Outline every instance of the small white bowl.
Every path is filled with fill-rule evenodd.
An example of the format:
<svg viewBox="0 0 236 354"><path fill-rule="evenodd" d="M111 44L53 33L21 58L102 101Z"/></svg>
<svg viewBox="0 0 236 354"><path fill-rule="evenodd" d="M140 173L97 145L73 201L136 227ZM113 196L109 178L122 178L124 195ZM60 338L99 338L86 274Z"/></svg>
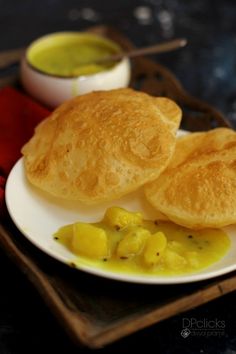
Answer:
<svg viewBox="0 0 236 354"><path fill-rule="evenodd" d="M78 37L85 36L90 39L99 40L104 44L104 42L119 49L116 43L105 38L86 33L78 32L61 32L47 35L40 38L35 41L27 48L26 52L21 61L21 81L26 91L32 96L46 105L53 108L61 104L66 100L78 95L81 95L92 91L116 89L117 88L127 87L130 81L131 69L129 58L124 58L115 64L110 68L97 73L87 75L62 77L58 75L49 74L35 67L30 61L30 54L35 48L44 46L48 47L53 44L53 41L63 38L63 40L69 39L72 36Z"/></svg>

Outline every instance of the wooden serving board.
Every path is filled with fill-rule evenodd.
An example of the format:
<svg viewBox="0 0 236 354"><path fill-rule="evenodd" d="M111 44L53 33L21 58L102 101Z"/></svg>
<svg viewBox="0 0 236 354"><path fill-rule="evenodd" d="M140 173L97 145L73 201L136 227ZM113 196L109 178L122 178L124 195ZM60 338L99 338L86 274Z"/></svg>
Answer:
<svg viewBox="0 0 236 354"><path fill-rule="evenodd" d="M62 264L46 255L30 243L16 228L8 216L0 226L0 245L6 253L26 275L39 292L51 311L55 314L64 329L77 344L82 344L92 348L98 348L141 329L219 297L236 289L236 272L214 279L201 282L183 285L145 285L124 283L105 279L86 274ZM230 126L229 122L224 118L222 114L207 104L193 97L186 93L174 76L165 68L149 59L140 58L133 61L133 72L131 86L155 95L163 95L174 99L183 109L184 114L182 128L190 130L206 130L216 126ZM121 44L124 49L128 49L133 46L127 39L108 27L100 26L92 29L92 31L111 38ZM2 63L8 64L15 60L22 51L19 50L0 54L0 68ZM2 85L14 81L16 77L12 75L2 81Z"/></svg>

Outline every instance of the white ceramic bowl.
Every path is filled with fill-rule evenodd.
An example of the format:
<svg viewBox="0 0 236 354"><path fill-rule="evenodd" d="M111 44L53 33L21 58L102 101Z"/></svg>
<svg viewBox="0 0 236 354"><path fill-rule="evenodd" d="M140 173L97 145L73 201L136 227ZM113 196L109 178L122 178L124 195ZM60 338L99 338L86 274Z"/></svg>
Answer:
<svg viewBox="0 0 236 354"><path fill-rule="evenodd" d="M41 102L50 107L56 107L66 100L78 95L81 95L93 91L114 89L128 86L131 72L130 62L128 58L124 58L109 69L93 74L74 77L61 77L57 75L48 74L36 68L31 64L29 59L30 53L37 45L50 45L51 41L60 36L64 38L77 35L79 36L83 35L98 39L98 37L91 34L76 32L61 32L47 35L36 40L27 48L26 52L21 61L21 80L24 87L27 92ZM115 43L100 37L101 41L106 41L111 44L117 46Z"/></svg>

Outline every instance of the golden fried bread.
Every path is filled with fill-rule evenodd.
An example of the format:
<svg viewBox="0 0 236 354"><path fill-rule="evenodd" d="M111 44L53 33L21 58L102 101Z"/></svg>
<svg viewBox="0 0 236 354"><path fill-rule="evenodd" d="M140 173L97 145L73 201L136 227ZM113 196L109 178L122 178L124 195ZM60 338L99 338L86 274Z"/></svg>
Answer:
<svg viewBox="0 0 236 354"><path fill-rule="evenodd" d="M172 124L174 131L176 131L176 126L180 126L179 125L181 119L182 113L179 107L176 103L169 99L165 97L156 97L156 103L158 108L169 120Z"/></svg>
<svg viewBox="0 0 236 354"><path fill-rule="evenodd" d="M100 202L120 197L157 178L167 165L174 151L176 139L175 134L181 120L181 111L175 103L168 99L155 98L143 93L128 89L95 92L80 96L66 102L54 111L48 118L38 125L32 138L22 149L27 177L31 183L55 196L67 199L79 200L88 203Z"/></svg>
<svg viewBox="0 0 236 354"><path fill-rule="evenodd" d="M154 181L145 186L146 197L155 208L170 220L181 225L192 228L222 227L227 225L236 223L236 134L233 130L225 128L219 128L208 132L198 133L193 133L178 139L175 152L166 170Z"/></svg>

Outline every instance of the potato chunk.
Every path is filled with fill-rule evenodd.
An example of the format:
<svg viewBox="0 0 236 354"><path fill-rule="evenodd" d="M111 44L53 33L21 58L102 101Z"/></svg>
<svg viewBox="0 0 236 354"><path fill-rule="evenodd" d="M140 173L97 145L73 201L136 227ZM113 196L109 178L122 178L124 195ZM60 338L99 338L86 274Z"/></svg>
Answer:
<svg viewBox="0 0 236 354"><path fill-rule="evenodd" d="M145 265L150 266L156 265L159 262L163 255L167 245L167 240L163 232L157 232L157 233L150 235L150 236L147 240L144 251L143 256L143 258Z"/></svg>
<svg viewBox="0 0 236 354"><path fill-rule="evenodd" d="M73 232L73 224L68 224L70 225L66 225L62 227L58 230L57 231L57 232L53 234L54 238L62 238L69 237L67 238L71 237L71 236Z"/></svg>
<svg viewBox="0 0 236 354"><path fill-rule="evenodd" d="M136 226L132 226L127 228L127 232L119 243L116 252L118 257L123 258L129 258L138 254L141 252L147 239L150 235L149 231L141 227Z"/></svg>
<svg viewBox="0 0 236 354"><path fill-rule="evenodd" d="M109 253L107 233L102 229L90 224L82 223L75 223L73 227L73 235L71 243L72 250L77 254L93 258L99 259L108 257Z"/></svg>
<svg viewBox="0 0 236 354"><path fill-rule="evenodd" d="M177 253L171 250L167 249L164 254L164 255L163 259L165 263L168 268L174 270L178 270L184 267L187 263L186 259L185 258L181 256Z"/></svg>
<svg viewBox="0 0 236 354"><path fill-rule="evenodd" d="M73 234L73 224L69 224L62 227L53 235L55 240L59 240L61 242L69 248L70 248L71 242L71 238Z"/></svg>
<svg viewBox="0 0 236 354"><path fill-rule="evenodd" d="M109 225L116 228L122 228L126 226L134 224L139 226L142 222L143 218L141 213L137 212L130 212L122 208L118 207L111 207L107 209L107 210L104 217L104 222L105 222Z"/></svg>
<svg viewBox="0 0 236 354"><path fill-rule="evenodd" d="M183 254L185 251L185 247L180 242L173 240L172 240L168 242L168 249L169 249L179 254Z"/></svg>
<svg viewBox="0 0 236 354"><path fill-rule="evenodd" d="M191 267L195 268L199 267L199 264L198 255L196 251L187 251L185 254L186 259Z"/></svg>

